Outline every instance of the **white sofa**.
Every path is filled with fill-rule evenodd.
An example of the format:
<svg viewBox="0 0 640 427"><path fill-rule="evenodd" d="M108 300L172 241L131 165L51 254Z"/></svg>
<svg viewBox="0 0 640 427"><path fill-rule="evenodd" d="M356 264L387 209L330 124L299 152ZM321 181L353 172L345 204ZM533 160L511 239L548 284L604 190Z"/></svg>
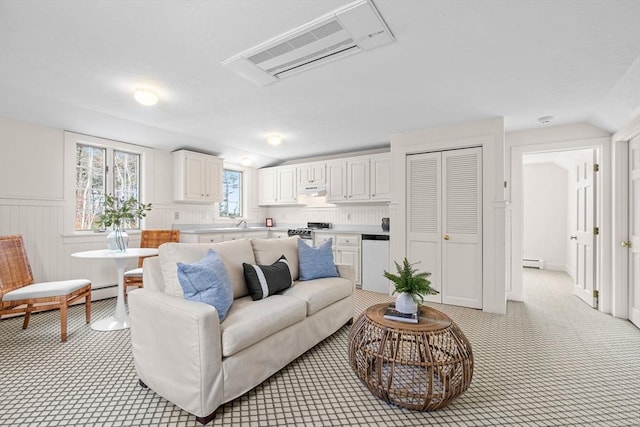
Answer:
<svg viewBox="0 0 640 427"><path fill-rule="evenodd" d="M217 408L249 391L315 345L351 321L354 315L353 272L348 265L337 265L340 277L298 281L298 260L297 237L282 239L247 239L220 243L202 244L168 243L159 247L159 256L144 260L144 288L130 292L129 300L132 345L135 367L141 385L149 388L186 411L194 414L199 422L205 423L213 419ZM177 262L192 263L201 259L213 247L222 258L233 285L234 301L224 321L220 322L215 307L184 299L177 275ZM275 295L256 301L249 297L241 263L271 265L283 254L287 257L295 285Z"/></svg>

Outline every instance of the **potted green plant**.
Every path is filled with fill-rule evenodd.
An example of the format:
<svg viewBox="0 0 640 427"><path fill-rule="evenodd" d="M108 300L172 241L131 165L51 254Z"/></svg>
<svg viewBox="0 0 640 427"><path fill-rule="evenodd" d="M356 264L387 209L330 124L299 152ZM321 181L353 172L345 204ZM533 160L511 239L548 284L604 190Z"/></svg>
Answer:
<svg viewBox="0 0 640 427"><path fill-rule="evenodd" d="M129 199L119 198L109 194L105 194L103 207L104 205L103 213L98 215L96 223L98 227L103 228L113 226L113 230L108 234L107 239L108 249L115 252L125 252L128 245L128 235L123 229L125 225L137 219L141 219L146 216L146 212L151 210L151 203L147 204L141 203L134 197L130 197Z"/></svg>
<svg viewBox="0 0 640 427"><path fill-rule="evenodd" d="M424 300L423 295L435 295L440 292L431 287L431 283L427 278L432 274L429 272L420 272L412 266L418 263L410 263L405 256L401 267L395 260L394 262L398 275L384 271L384 276L395 284L395 288L393 294L397 293L399 294L396 300L396 310L405 313L413 314L417 312L419 306Z"/></svg>

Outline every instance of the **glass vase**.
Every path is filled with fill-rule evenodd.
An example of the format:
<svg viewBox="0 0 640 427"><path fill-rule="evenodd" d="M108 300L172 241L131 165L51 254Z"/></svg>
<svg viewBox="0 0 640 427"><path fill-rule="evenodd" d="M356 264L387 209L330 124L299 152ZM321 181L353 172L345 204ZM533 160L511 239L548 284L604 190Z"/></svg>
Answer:
<svg viewBox="0 0 640 427"><path fill-rule="evenodd" d="M128 245L128 234L123 230L119 227L116 227L108 234L107 239L108 250L114 252L126 252Z"/></svg>

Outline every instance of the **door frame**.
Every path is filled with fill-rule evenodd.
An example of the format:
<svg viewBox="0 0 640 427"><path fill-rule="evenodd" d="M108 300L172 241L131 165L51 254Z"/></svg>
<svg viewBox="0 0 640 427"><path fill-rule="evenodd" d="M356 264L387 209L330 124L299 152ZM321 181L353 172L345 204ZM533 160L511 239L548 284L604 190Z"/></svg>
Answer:
<svg viewBox="0 0 640 427"><path fill-rule="evenodd" d="M406 156L412 154L478 146L482 146L482 261L483 311L502 314L506 313L505 276L506 267L505 244L505 220L506 202L504 198L504 153L504 118L495 118L422 129L391 135L391 149L394 174L391 179L394 190L389 208L389 212L391 220L390 261L400 261L406 254Z"/></svg>
<svg viewBox="0 0 640 427"><path fill-rule="evenodd" d="M629 141L640 135L640 116L638 116L625 127L612 136L612 157L613 177L612 181L613 213L613 220L611 248L613 269L611 278L612 286L612 315L619 318L628 319L629 313L629 281L628 260L629 254L626 248L621 247L620 242L629 240L628 216L629 206L629 190L628 186L629 176L629 162L628 155Z"/></svg>
<svg viewBox="0 0 640 427"><path fill-rule="evenodd" d="M610 138L601 137L562 142L554 142L516 146L511 147L511 181L507 188L507 198L510 202L510 222L511 246L509 275L511 280L507 282L507 300L524 301L522 266L523 242L523 196L522 192L523 176L523 155L544 152L570 151L581 149L597 149L600 171L596 176L598 192L597 196L598 200L597 225L600 229L599 241L596 250L596 257L599 268L596 277L595 289L599 290L599 310L607 313L611 313L612 287L609 280L603 280L611 276L611 259L610 255L611 229L611 210L604 207L611 206L611 149Z"/></svg>

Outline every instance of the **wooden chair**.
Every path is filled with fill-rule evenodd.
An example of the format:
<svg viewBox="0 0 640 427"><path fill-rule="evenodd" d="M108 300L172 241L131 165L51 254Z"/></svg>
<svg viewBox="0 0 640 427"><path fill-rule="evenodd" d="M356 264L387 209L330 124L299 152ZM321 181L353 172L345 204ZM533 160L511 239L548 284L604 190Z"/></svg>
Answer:
<svg viewBox="0 0 640 427"><path fill-rule="evenodd" d="M53 309L60 309L61 333L61 341L65 342L67 338L67 310L69 304L81 298L85 298L86 324L91 321L91 281L83 279L35 283L21 235L10 235L8 236L0 236L0 295L1 299L0 312L0 318L7 314L24 313L23 329L27 329L31 313Z"/></svg>
<svg viewBox="0 0 640 427"><path fill-rule="evenodd" d="M180 230L142 230L141 235L140 248L157 248L164 243L171 242L179 242L180 238ZM124 297L127 298L127 287L132 286L139 288L143 287L143 270L142 268L144 257L140 257L138 261L138 268L125 272L124 277Z"/></svg>

